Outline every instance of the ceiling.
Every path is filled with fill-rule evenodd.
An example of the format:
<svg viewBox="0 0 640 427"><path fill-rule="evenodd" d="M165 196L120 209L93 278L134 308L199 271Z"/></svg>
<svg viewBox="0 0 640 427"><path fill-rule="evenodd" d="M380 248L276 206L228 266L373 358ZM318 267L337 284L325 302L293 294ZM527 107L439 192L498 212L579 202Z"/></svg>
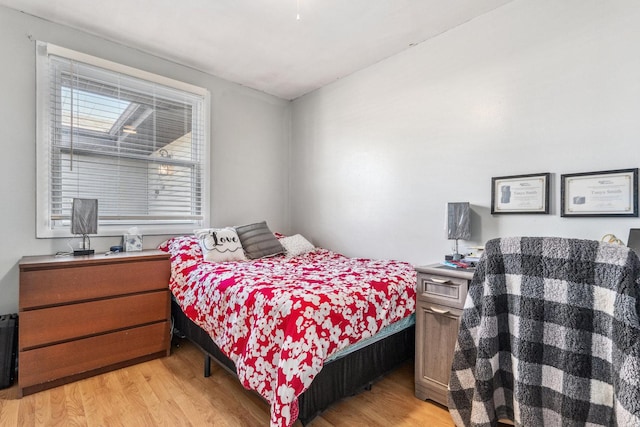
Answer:
<svg viewBox="0 0 640 427"><path fill-rule="evenodd" d="M407 49L511 1L507 0L180 0L107 0L0 0L0 4L54 22L66 25L194 68L284 99L291 100Z"/></svg>

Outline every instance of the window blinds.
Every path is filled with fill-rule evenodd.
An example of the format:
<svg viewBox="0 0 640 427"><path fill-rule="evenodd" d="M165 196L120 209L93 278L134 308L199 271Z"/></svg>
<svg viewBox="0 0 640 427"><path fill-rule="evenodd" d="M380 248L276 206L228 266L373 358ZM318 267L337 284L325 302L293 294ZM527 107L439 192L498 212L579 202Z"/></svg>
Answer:
<svg viewBox="0 0 640 427"><path fill-rule="evenodd" d="M99 202L99 226L138 226L168 224L201 225L204 219L205 139L205 95L172 87L125 73L104 68L48 52L46 57L48 88L46 96L48 182L47 186L48 224L50 229L67 228L73 197L97 198Z"/></svg>

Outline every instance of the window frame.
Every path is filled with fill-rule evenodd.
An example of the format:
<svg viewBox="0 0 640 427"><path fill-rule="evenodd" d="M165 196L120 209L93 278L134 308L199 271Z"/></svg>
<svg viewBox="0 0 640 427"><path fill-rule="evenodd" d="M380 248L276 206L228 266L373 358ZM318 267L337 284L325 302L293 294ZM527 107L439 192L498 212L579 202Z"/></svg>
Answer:
<svg viewBox="0 0 640 427"><path fill-rule="evenodd" d="M107 60L37 40L36 45L36 209L36 238L74 237L69 227L52 227L51 197L49 183L51 171L49 162L52 146L50 130L51 120L49 96L52 83L49 76L49 56L53 55L143 80L198 95L203 97L203 133L200 187L201 219L191 222L146 224L139 219L137 223L119 224L99 224L97 236L116 236L125 234L132 227L136 227L144 235L169 235L193 232L193 228L200 228L209 223L210 211L209 203L210 191L210 123L211 97L207 89Z"/></svg>

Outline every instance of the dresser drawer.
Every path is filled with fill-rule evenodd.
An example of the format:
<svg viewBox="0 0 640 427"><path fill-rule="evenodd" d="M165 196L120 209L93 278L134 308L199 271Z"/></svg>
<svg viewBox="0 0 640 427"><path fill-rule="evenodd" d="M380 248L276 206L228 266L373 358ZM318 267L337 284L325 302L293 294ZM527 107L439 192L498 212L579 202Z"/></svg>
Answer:
<svg viewBox="0 0 640 427"><path fill-rule="evenodd" d="M62 304L74 302L167 288L170 272L170 266L166 259L109 263L90 265L68 266L64 268L21 268L20 277L20 292L19 301L21 310Z"/></svg>
<svg viewBox="0 0 640 427"><path fill-rule="evenodd" d="M170 305L169 291L165 290L120 297L27 311L22 312L20 316L19 349L23 350L48 344L65 341L150 323L166 320L169 316Z"/></svg>
<svg viewBox="0 0 640 427"><path fill-rule="evenodd" d="M92 337L26 351L20 353L19 383L22 388L44 383L68 376L79 374L119 363L124 360L130 360L157 353L166 352L169 341L169 322L164 322Z"/></svg>
<svg viewBox="0 0 640 427"><path fill-rule="evenodd" d="M424 301L432 302L450 307L463 308L467 294L468 280L466 279L428 273L418 273L417 277L418 285L418 297Z"/></svg>

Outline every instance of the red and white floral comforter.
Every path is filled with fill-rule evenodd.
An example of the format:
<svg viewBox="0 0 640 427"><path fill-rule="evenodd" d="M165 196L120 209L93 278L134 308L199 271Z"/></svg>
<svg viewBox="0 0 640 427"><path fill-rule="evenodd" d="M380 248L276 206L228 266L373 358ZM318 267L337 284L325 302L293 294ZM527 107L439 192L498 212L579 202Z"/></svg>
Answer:
<svg viewBox="0 0 640 427"><path fill-rule="evenodd" d="M288 259L282 256L249 261L213 263L203 261L201 250L194 236L172 238L159 247L171 254L172 273L170 287L177 301L188 317L210 334L216 344L236 365L238 376L244 387L260 393L271 404L271 426L291 426L298 417L297 397L310 386L312 380L321 369L326 358L344 347L377 333L380 329L413 313L415 309L415 270L410 264L396 261L354 259L320 248L308 253Z"/></svg>

